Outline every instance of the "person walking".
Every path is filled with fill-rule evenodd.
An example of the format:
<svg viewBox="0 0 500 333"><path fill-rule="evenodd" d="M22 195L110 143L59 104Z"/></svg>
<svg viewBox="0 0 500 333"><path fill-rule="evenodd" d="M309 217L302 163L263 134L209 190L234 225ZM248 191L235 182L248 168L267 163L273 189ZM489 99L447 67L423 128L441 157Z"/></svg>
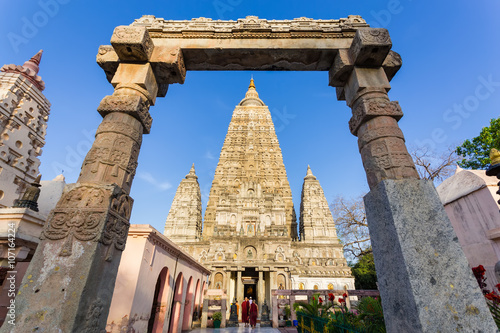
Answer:
<svg viewBox="0 0 500 333"><path fill-rule="evenodd" d="M249 310L250 306L249 302L248 297L245 297L244 302L243 301L241 305L242 313L242 320L244 324L244 327L248 327L249 319Z"/></svg>
<svg viewBox="0 0 500 333"><path fill-rule="evenodd" d="M252 328L254 328L256 327L258 312L258 307L255 301L253 301L250 306L249 315L250 313L250 324Z"/></svg>

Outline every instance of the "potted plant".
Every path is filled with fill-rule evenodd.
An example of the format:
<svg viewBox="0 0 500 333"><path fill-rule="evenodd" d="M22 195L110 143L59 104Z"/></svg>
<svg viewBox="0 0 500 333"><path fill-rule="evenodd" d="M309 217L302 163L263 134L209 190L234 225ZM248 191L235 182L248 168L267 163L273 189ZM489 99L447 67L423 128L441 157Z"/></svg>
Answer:
<svg viewBox="0 0 500 333"><path fill-rule="evenodd" d="M222 316L221 312L215 312L212 316L212 317L214 324L214 328L216 329L220 328L222 317Z"/></svg>
<svg viewBox="0 0 500 333"><path fill-rule="evenodd" d="M286 321L286 326L288 327L292 326L291 317L291 310L289 305L286 305L284 309L284 313Z"/></svg>

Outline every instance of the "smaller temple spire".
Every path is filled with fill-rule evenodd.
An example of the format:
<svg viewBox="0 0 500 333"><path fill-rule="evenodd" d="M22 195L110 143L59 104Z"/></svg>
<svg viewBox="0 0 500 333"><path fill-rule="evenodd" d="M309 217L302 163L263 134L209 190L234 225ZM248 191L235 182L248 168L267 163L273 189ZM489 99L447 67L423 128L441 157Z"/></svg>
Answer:
<svg viewBox="0 0 500 333"><path fill-rule="evenodd" d="M23 76L42 92L45 88L45 84L41 77L37 75L39 71L39 67L41 60L43 50L40 50L29 60L25 62L22 66L18 65L11 64L2 66L0 69L1 72L21 74Z"/></svg>
<svg viewBox="0 0 500 333"><path fill-rule="evenodd" d="M303 179L309 179L316 180L316 178L313 174L311 169L309 165L308 165L307 169L307 173L305 178Z"/></svg>
<svg viewBox="0 0 500 333"><path fill-rule="evenodd" d="M185 178L188 179L197 179L198 177L196 175L195 170L194 163L193 163L191 168L188 174Z"/></svg>
<svg viewBox="0 0 500 333"><path fill-rule="evenodd" d="M34 71L36 76L37 73L38 75L39 70L39 66L40 64L43 51L44 50L40 50L29 60L24 63L23 66L23 67L28 68Z"/></svg>

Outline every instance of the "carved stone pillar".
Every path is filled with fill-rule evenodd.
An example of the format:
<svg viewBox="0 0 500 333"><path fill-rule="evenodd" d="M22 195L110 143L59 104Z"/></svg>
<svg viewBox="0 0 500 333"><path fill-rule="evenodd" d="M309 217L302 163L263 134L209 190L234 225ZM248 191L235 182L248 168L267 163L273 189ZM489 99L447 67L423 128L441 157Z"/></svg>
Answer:
<svg viewBox="0 0 500 333"><path fill-rule="evenodd" d="M349 122L350 131L358 137L358 144L370 189L364 200L383 306L387 332L434 332L438 326L442 331L471 331L496 332L497 330L448 218L431 181L419 180L415 166L405 146L403 134L396 123L403 115L398 103L390 101L387 94L390 88L389 82L401 66L401 60L398 54L390 50L392 44L386 29L363 28L358 30L349 49L339 51L330 70L330 85L337 87L337 96L351 107L353 116Z"/></svg>
<svg viewBox="0 0 500 333"><path fill-rule="evenodd" d="M149 133L152 121L148 109L153 104L158 93L158 87L151 64L147 62L153 46L145 28L128 28L117 31L112 39L113 46L125 54L119 54L120 61L112 80L115 90L113 95L105 97L97 109L104 118L97 131L95 140L83 163L80 176L76 184L67 185L59 202L49 216L41 237L41 241L27 271L16 299L16 326L3 325L1 332L104 332L118 268L127 237L133 200L128 196L135 173L143 133ZM145 57L138 59L147 63L139 64L125 63L137 53Z"/></svg>
<svg viewBox="0 0 500 333"><path fill-rule="evenodd" d="M258 274L259 278L258 285L258 291L257 298L258 298L257 302L259 313L259 318L260 318L262 311L262 305L264 302L265 295L264 284L263 271L259 271Z"/></svg>
<svg viewBox="0 0 500 333"><path fill-rule="evenodd" d="M238 318L241 322L242 318L242 315L241 317L242 312L241 310L241 306L244 300L243 297L243 291L242 275L242 271L240 270L237 271L236 291L236 296L238 303L240 307L240 311L238 313Z"/></svg>

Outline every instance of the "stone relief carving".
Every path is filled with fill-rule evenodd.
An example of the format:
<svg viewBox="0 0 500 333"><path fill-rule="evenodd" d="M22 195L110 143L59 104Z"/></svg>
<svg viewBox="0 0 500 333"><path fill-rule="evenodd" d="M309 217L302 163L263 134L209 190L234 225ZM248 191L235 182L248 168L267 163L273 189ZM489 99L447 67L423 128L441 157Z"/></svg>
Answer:
<svg viewBox="0 0 500 333"><path fill-rule="evenodd" d="M162 18L157 18L151 15L146 15L136 20L131 26L145 26L153 37L161 36L167 38L176 33L182 33L185 35L195 35L201 32L226 33L232 33L238 35L240 31L260 33L281 33L280 38L285 33L292 31L303 31L305 32L316 31L320 33L333 33L352 30L361 27L368 27L364 19L356 15L349 15L348 17L335 20L315 20L310 18L302 17L291 20L273 20L261 19L256 16L248 16L245 18L241 18L236 21L231 20L226 21L219 20L215 21L209 18L203 17L180 21L166 20ZM202 35L206 38L215 38L210 35Z"/></svg>
<svg viewBox="0 0 500 333"><path fill-rule="evenodd" d="M85 323L86 323L85 327L83 331L85 333L102 333L106 330L99 330L99 321L104 305L103 301L99 298L93 302L88 309L85 319Z"/></svg>
<svg viewBox="0 0 500 333"><path fill-rule="evenodd" d="M128 221L131 211L132 199L124 193L120 195L113 194L113 186L83 185L77 185L63 195L56 207L49 217L46 225L41 235L41 239L47 239L55 241L65 239L60 252L59 256L71 256L74 238L80 241L100 241L106 245L112 244L119 250L123 250L126 240L129 225ZM108 250L107 261L111 260L113 254ZM103 226L104 231L101 237Z"/></svg>

